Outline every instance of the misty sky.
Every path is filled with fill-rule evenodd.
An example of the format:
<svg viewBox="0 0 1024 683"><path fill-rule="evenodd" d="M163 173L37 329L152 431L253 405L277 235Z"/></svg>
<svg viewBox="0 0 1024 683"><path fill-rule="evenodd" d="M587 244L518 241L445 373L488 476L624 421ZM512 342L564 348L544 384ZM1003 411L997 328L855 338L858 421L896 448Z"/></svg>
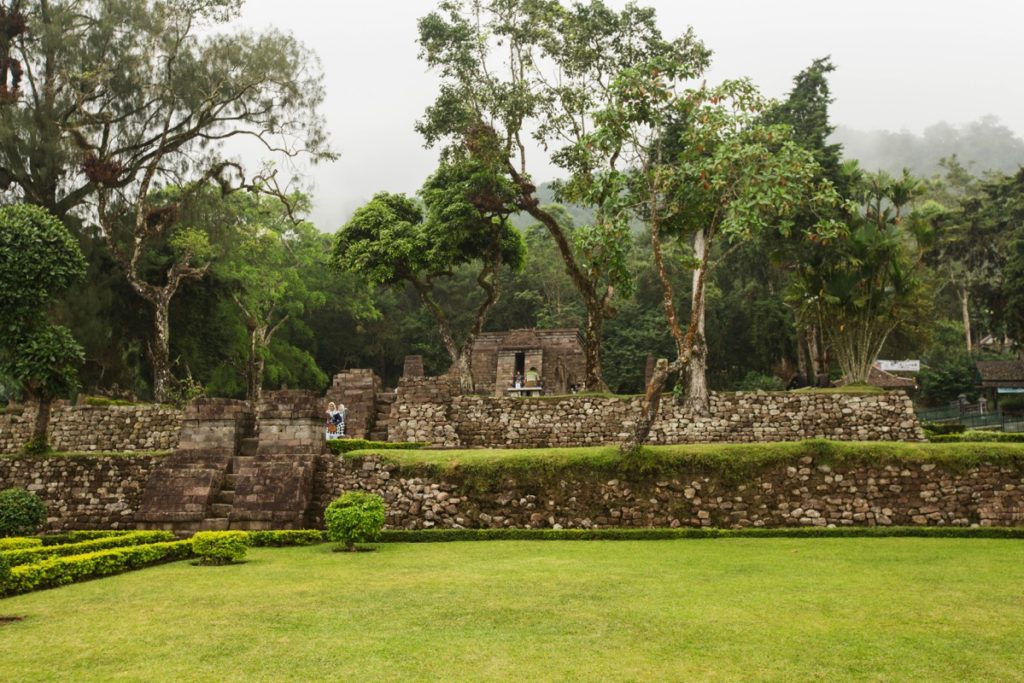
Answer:
<svg viewBox="0 0 1024 683"><path fill-rule="evenodd" d="M1024 132L1024 89L1019 85L1024 62L1018 34L1024 24L1024 4L1005 0L972 1L876 0L833 2L819 0L733 1L642 0L639 4L656 7L663 33L673 37L690 25L715 54L708 81L750 76L768 96L781 97L789 90L792 77L817 57L831 55L838 69L832 75L833 123L860 129L907 129L917 133L939 120L959 125L993 113L1019 136ZM334 148L342 154L338 162L308 170L316 205L312 217L321 230L334 232L358 206L378 191L414 192L435 166L436 150L426 150L412 126L433 98L437 81L417 58L416 20L436 6L432 0L248 0L236 25L258 30L274 26L293 33L321 58L328 95L324 109ZM537 167L533 174L546 181L555 171ZM625 2L609 0L614 7Z"/></svg>

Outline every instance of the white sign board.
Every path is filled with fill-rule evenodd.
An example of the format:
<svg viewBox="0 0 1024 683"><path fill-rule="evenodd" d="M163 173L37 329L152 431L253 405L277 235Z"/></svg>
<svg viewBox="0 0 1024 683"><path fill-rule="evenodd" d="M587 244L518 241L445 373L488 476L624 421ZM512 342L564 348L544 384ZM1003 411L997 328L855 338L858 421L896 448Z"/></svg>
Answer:
<svg viewBox="0 0 1024 683"><path fill-rule="evenodd" d="M886 372L920 372L920 360L903 360L899 361L885 360L879 360L878 365L879 369Z"/></svg>

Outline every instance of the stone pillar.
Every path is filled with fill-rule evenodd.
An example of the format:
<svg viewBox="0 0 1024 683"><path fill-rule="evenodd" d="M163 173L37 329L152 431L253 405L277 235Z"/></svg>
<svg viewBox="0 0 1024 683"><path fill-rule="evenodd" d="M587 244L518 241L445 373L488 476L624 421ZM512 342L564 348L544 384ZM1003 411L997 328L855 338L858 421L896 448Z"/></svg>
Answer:
<svg viewBox="0 0 1024 683"><path fill-rule="evenodd" d="M347 412L345 433L347 437L363 439L367 438L374 425L377 397L381 390L381 379L369 369L350 369L336 374L326 396L321 401L321 413L326 420L325 412L328 401L346 405Z"/></svg>
<svg viewBox="0 0 1024 683"><path fill-rule="evenodd" d="M424 377L424 372L423 359L421 355L409 355L404 358L403 372L402 377Z"/></svg>
<svg viewBox="0 0 1024 683"><path fill-rule="evenodd" d="M326 451L325 423L326 417L324 400L316 392L304 390L281 390L277 391L264 391L261 403L261 424L257 455L296 454L318 454Z"/></svg>
<svg viewBox="0 0 1024 683"><path fill-rule="evenodd" d="M185 409L177 448L177 452L199 452L214 455L234 455L242 438L251 431L253 424L253 417L245 401L221 398L199 398L190 403Z"/></svg>

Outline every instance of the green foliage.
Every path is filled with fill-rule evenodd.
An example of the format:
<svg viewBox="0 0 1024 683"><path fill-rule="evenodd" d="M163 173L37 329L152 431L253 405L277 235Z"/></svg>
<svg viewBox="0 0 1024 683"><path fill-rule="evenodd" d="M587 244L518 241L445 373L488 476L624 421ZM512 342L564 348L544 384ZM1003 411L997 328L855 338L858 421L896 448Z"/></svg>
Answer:
<svg viewBox="0 0 1024 683"><path fill-rule="evenodd" d="M967 429L966 425L956 424L926 422L921 424L927 436L933 434L937 435L960 434L964 433Z"/></svg>
<svg viewBox="0 0 1024 683"><path fill-rule="evenodd" d="M111 398L103 396L89 396L84 399L84 405L98 407L121 406L130 406L137 405L137 402Z"/></svg>
<svg viewBox="0 0 1024 683"><path fill-rule="evenodd" d="M47 309L51 302L85 272L85 263L76 241L56 218L37 206L11 205L0 207L0 375L12 380L33 398L45 401L74 390L77 386L76 368L83 360L83 351L66 328L51 324L47 319ZM45 443L36 445L45 450Z"/></svg>
<svg viewBox="0 0 1024 683"><path fill-rule="evenodd" d="M36 563L12 567L5 593L15 594L64 585L79 581L123 572L162 562L186 559L192 555L191 541L186 540L101 550L85 554L63 557L51 557Z"/></svg>
<svg viewBox="0 0 1024 683"><path fill-rule="evenodd" d="M47 509L45 505L39 496L24 489L18 488L10 488L0 492L0 537L23 536L36 533L46 522Z"/></svg>
<svg viewBox="0 0 1024 683"><path fill-rule="evenodd" d="M19 550L23 549L41 547L43 542L41 538L37 537L11 537L7 538L0 538L0 552L12 550Z"/></svg>
<svg viewBox="0 0 1024 683"><path fill-rule="evenodd" d="M382 442L359 439L336 439L327 442L327 446L330 451L337 455L352 451L368 449L377 451L378 450L401 449L405 450L423 448L430 444L422 442Z"/></svg>
<svg viewBox="0 0 1024 683"><path fill-rule="evenodd" d="M312 545L321 543L326 539L323 531L309 529L301 530L249 531L249 545L253 547L282 547Z"/></svg>
<svg viewBox="0 0 1024 683"><path fill-rule="evenodd" d="M342 544L349 550L355 550L355 543L371 542L378 539L386 518L384 501L379 495L356 491L352 491L344 494L330 503L326 509L324 515L328 538L332 541Z"/></svg>
<svg viewBox="0 0 1024 683"><path fill-rule="evenodd" d="M74 530L53 534L47 534L41 537L44 546L58 545L70 543L76 543L104 538L109 538L134 533L130 530Z"/></svg>
<svg viewBox="0 0 1024 683"><path fill-rule="evenodd" d="M6 557L0 555L0 596L6 592L7 585L10 579L11 573L11 567Z"/></svg>
<svg viewBox="0 0 1024 683"><path fill-rule="evenodd" d="M780 391L785 389L782 380L775 376L771 375L767 375L754 371L747 373L741 381L736 384L735 391L755 391L759 390L768 391Z"/></svg>
<svg viewBox="0 0 1024 683"><path fill-rule="evenodd" d="M110 548L134 546L175 540L174 534L167 531L135 531L88 540L74 541L62 544L45 545L25 549L4 551L2 554L6 556L12 566L35 563L50 557L77 555Z"/></svg>
<svg viewBox="0 0 1024 683"><path fill-rule="evenodd" d="M244 559L250 542L249 532L239 531L203 531L195 533L191 539L191 550L198 557L201 564L210 565L220 565L238 562Z"/></svg>
<svg viewBox="0 0 1024 683"><path fill-rule="evenodd" d="M529 529L523 528L388 530L382 532L380 541L390 543L418 543L515 540L542 541L556 541L621 540L626 541L737 538L916 538L1024 539L1024 528L994 527L947 527L928 526L914 527L884 526L848 526L835 528L821 527L742 528L734 529L712 527L690 528L612 528L590 529Z"/></svg>
<svg viewBox="0 0 1024 683"><path fill-rule="evenodd" d="M942 443L1024 443L1024 433L1010 432L1002 432L982 430L967 430L959 433L953 432L942 433L931 430L926 430L926 435L931 442Z"/></svg>

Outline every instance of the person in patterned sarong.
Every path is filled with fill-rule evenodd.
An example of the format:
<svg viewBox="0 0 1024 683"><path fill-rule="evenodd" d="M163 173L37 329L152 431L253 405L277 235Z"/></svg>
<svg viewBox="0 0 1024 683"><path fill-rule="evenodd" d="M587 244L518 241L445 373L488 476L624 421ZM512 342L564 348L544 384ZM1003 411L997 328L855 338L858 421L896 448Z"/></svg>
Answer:
<svg viewBox="0 0 1024 683"><path fill-rule="evenodd" d="M339 408L334 402L330 402L327 409L326 432L326 438L329 440L343 438L345 431L345 419L347 411L343 403Z"/></svg>

